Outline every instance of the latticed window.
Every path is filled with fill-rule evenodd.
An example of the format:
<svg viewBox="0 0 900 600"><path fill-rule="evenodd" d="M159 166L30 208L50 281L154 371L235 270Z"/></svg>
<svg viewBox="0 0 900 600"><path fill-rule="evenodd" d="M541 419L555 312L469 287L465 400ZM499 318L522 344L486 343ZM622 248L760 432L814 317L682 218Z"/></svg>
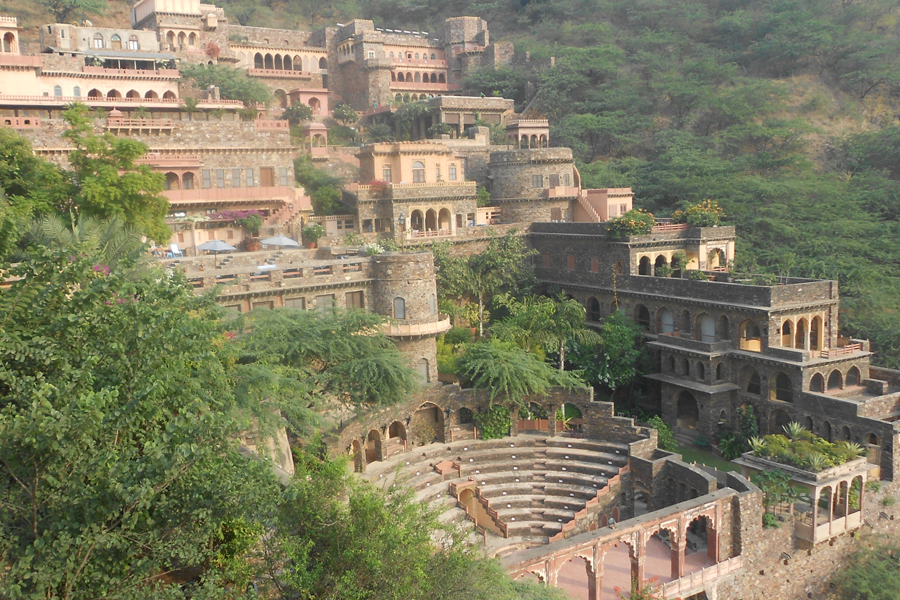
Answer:
<svg viewBox="0 0 900 600"><path fill-rule="evenodd" d="M94 35L93 42L93 47L99 49L104 48L104 40L103 36L99 33Z"/></svg>
<svg viewBox="0 0 900 600"><path fill-rule="evenodd" d="M457 179L457 168L455 164L451 164L449 167L449 180L452 181L456 181Z"/></svg>

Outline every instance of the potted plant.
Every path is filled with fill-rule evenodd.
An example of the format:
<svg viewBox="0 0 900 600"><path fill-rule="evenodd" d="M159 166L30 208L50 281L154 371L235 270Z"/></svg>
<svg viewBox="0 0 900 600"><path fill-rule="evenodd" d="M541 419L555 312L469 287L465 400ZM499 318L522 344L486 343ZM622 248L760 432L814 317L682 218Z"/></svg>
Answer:
<svg viewBox="0 0 900 600"><path fill-rule="evenodd" d="M302 232L303 237L307 243L309 248L315 248L318 240L325 236L326 233L324 227L318 223L313 223L304 228Z"/></svg>
<svg viewBox="0 0 900 600"><path fill-rule="evenodd" d="M263 220L261 214L257 211L250 211L241 215L234 219L235 224L243 228L250 237L244 240L244 244L247 251L256 251L260 249L259 235L259 231L263 224Z"/></svg>

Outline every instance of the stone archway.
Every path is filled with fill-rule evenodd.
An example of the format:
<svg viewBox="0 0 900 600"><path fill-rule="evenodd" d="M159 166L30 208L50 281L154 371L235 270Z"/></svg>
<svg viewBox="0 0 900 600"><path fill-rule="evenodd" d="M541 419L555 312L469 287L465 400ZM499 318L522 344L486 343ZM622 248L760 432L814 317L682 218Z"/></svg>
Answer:
<svg viewBox="0 0 900 600"><path fill-rule="evenodd" d="M410 443L417 445L423 445L433 443L443 443L445 439L444 434L444 414L441 408L431 402L427 402L418 408L412 416L408 425L407 432Z"/></svg>
<svg viewBox="0 0 900 600"><path fill-rule="evenodd" d="M359 440L354 439L351 444L351 452L354 465L354 470L357 472L363 472L365 469L365 462L364 464L365 454Z"/></svg>
<svg viewBox="0 0 900 600"><path fill-rule="evenodd" d="M683 428L694 429L698 426L700 418L699 406L695 398L690 392L683 391L678 395L677 402L677 426Z"/></svg>
<svg viewBox="0 0 900 600"><path fill-rule="evenodd" d="M373 429L368 432L366 437L365 456L367 465L377 461L380 461L382 456L382 435L377 429Z"/></svg>

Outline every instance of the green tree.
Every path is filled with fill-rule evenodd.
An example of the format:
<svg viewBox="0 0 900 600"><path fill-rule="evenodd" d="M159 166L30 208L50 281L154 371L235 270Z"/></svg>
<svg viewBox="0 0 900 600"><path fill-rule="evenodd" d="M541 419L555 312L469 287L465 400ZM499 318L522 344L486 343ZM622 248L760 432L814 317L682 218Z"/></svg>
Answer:
<svg viewBox="0 0 900 600"><path fill-rule="evenodd" d="M121 138L109 133L99 135L93 134L93 122L85 105L76 103L65 110L63 116L70 128L62 134L75 148L68 156L79 188L73 199L75 211L81 216L92 216L100 218L120 217L124 222L136 228L140 233L160 242L166 242L172 234L164 221L170 205L162 193L165 180L163 174L154 172L150 166L136 164L137 160L145 154L148 148L145 144L129 138Z"/></svg>
<svg viewBox="0 0 900 600"><path fill-rule="evenodd" d="M857 549L849 558L842 568L833 575L832 582L837 588L840 600L854 600L858 599L875 600L889 600L900 597L900 565L897 560L900 555L900 545L896 537L870 535L862 537Z"/></svg>
<svg viewBox="0 0 900 600"><path fill-rule="evenodd" d="M490 401L499 398L502 402L523 405L526 396L544 394L552 386L563 386L569 388L581 387L585 384L573 373L556 370L534 354L526 351L513 343L491 339L468 345L457 361L459 375L464 384L479 389L489 390Z"/></svg>
<svg viewBox="0 0 900 600"><path fill-rule="evenodd" d="M340 189L332 186L322 186L311 193L311 199L315 214L321 216L333 214L339 209L342 196Z"/></svg>
<svg viewBox="0 0 900 600"><path fill-rule="evenodd" d="M370 143L388 142L393 140L393 131L390 125L383 123L376 123L367 127L366 136Z"/></svg>
<svg viewBox="0 0 900 600"><path fill-rule="evenodd" d="M167 584L159 575L206 564L219 554L218 537L227 519L246 517L253 522L252 507L269 504L278 485L264 463L248 460L239 454L234 440L243 432L227 367L234 354L216 318L220 311L211 297L196 297L183 277L155 272L135 280L125 264L108 272L81 244L80 250L35 252L29 261L11 269L12 285L0 291L0 435L0 552L6 566L0 574L0 597L66 599L184 597L177 585ZM201 597L221 596L230 574L214 568L204 573Z"/></svg>
<svg viewBox="0 0 900 600"><path fill-rule="evenodd" d="M224 99L239 100L249 107L258 104L268 104L271 98L268 88L263 84L247 75L246 71L222 64L199 64L193 65L181 64L180 69L183 78L192 82L198 89L205 90L211 85L219 88L220 96Z"/></svg>
<svg viewBox="0 0 900 600"><path fill-rule="evenodd" d="M271 520L279 525L265 538L263 587L260 592L277 591L280 597L315 598L325 600L376 598L391 600L561 600L564 596L560 591L536 584L512 582L495 559L487 559L475 548L463 543L465 531L443 524L423 503L415 502L410 491L394 486L383 492L349 476L344 459L330 461L310 452L298 452L296 465L297 477Z"/></svg>
<svg viewBox="0 0 900 600"><path fill-rule="evenodd" d="M581 371L588 382L611 390L614 398L617 391L633 383L639 374L641 362L644 353L642 332L634 322L621 311L615 311L605 319L599 330L600 343L593 345L574 343L570 356L573 363Z"/></svg>
<svg viewBox="0 0 900 600"><path fill-rule="evenodd" d="M451 256L445 247L434 247L436 265L438 269L438 283L441 293L463 301L471 297L478 303L479 338L484 336L484 324L485 302L495 295L505 291L515 293L527 292L533 282L533 272L529 259L535 253L526 248L523 238L515 230L511 230L501 237L493 236L483 252L466 257Z"/></svg>
<svg viewBox="0 0 900 600"><path fill-rule="evenodd" d="M349 105L342 103L333 108L332 117L344 125L348 125L357 121L358 121L359 117L358 113Z"/></svg>
<svg viewBox="0 0 900 600"><path fill-rule="evenodd" d="M48 214L32 223L29 233L30 239L40 247L61 251L84 252L95 259L100 265L104 265L112 270L116 270L121 261L137 272L143 271L149 259L145 251L146 245L142 242L140 233L134 228L124 223L119 217L103 220L93 217L83 217L76 223L66 222L65 218L57 214Z"/></svg>
<svg viewBox="0 0 900 600"><path fill-rule="evenodd" d="M101 15L105 14L109 7L106 0L39 0L39 3L47 9L53 16L55 23L68 23L73 20L72 17L79 18L83 18L89 15Z"/></svg>
<svg viewBox="0 0 900 600"><path fill-rule="evenodd" d="M288 121L292 127L298 127L302 122L311 121L313 118L313 112L311 107L305 104L299 103L288 106L284 109L280 118Z"/></svg>
<svg viewBox="0 0 900 600"><path fill-rule="evenodd" d="M327 397L333 397L344 403L361 409L365 406L396 403L417 387L415 374L395 345L382 331L384 317L360 311L333 310L327 313L286 309L251 313L249 319L251 330L244 341L242 363L268 367L275 365L284 376L298 383L297 389L303 404L320 403Z"/></svg>
<svg viewBox="0 0 900 600"><path fill-rule="evenodd" d="M309 155L305 154L294 160L294 171L296 181L301 185L308 194L312 194L320 188L328 186L335 188L340 188L343 182L342 179L331 174L324 170L317 168Z"/></svg>

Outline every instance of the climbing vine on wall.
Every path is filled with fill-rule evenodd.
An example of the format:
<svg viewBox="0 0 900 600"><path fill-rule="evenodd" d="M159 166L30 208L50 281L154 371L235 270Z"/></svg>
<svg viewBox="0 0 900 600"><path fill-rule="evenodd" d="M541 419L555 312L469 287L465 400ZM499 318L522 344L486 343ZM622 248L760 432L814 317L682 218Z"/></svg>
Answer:
<svg viewBox="0 0 900 600"><path fill-rule="evenodd" d="M488 411L475 414L474 416L480 430L482 439L497 439L508 436L511 424L510 412L509 408L499 405L493 405Z"/></svg>

